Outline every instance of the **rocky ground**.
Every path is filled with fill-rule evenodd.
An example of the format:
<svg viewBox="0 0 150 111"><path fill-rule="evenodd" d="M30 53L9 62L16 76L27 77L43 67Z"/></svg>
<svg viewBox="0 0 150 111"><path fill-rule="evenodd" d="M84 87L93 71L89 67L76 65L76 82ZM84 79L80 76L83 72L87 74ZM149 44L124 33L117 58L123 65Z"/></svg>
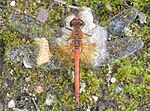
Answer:
<svg viewBox="0 0 150 111"><path fill-rule="evenodd" d="M80 96L80 105L78 109L74 107L75 102L74 93L73 67L65 68L60 67L58 68L52 69L52 65L59 65L57 64L51 64L47 63L51 56L50 51L55 50L50 44L52 40L48 37L46 35L43 30L49 30L53 27L64 25L63 19L68 16L72 11L67 8L73 6L64 5L65 3L60 3L49 0L20 0L16 1L10 0L5 1L0 1L0 111L61 111L70 111L74 110L81 111L142 111L149 111L150 109L150 60L150 37L149 33L150 15L150 2L141 0L131 1L127 0L127 3L131 6L144 13L146 17L146 22L143 14L140 19L138 16L130 27L133 32L132 33L143 40L144 44L143 48L131 55L108 67L107 66L101 67L97 70L87 67L86 68L81 66L80 73L81 77L80 79L81 83ZM124 2L116 0L112 1L107 0L99 1L96 0L84 1L77 0L77 6L86 6L91 7L94 14L94 18L103 26L105 27L105 22L126 8ZM10 17L13 13L17 13L34 17L38 20L41 19L38 15L40 9L44 14L41 23L41 27L37 30L43 31L43 35L40 39L34 38L39 33L28 33L29 29L23 34L16 30L9 21ZM68 4L72 4L71 0L66 1ZM45 25L49 27L40 28ZM39 67L42 63L44 66ZM139 22L145 22L142 24ZM23 27L22 25L19 30Z"/></svg>

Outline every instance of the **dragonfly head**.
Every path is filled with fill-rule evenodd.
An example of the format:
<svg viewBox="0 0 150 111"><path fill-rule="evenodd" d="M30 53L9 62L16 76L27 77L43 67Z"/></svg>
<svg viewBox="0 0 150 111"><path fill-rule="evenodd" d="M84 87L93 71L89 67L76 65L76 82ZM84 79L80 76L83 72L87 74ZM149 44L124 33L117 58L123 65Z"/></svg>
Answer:
<svg viewBox="0 0 150 111"><path fill-rule="evenodd" d="M81 18L76 17L72 19L70 23L70 26L73 27L79 27L84 26L85 22L84 24L83 20L79 19Z"/></svg>

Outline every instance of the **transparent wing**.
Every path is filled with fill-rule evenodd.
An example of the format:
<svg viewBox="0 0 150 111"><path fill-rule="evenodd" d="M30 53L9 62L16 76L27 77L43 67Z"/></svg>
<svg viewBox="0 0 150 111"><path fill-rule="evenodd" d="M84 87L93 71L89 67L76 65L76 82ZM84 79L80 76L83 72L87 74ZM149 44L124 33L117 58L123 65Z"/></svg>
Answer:
<svg viewBox="0 0 150 111"><path fill-rule="evenodd" d="M15 61L19 61L29 68L32 68L32 66L37 66L37 64L36 63L41 60L45 62L44 58L45 54L38 55L41 53L39 52L40 50L43 52L40 48L40 47L44 47L46 45L49 47L49 52L46 53L49 53L49 62L46 64L40 66L40 67L48 69L59 67L63 67L61 66L64 65L68 66L71 64L73 64L72 57L74 57L70 54L72 54L72 47L70 47L70 41L64 39L63 36L64 35L60 36L61 34L58 34L54 31L58 28L53 28L45 24L41 23L30 17L22 15L14 15L9 18L9 23L19 31L19 32L28 37L35 40L36 41L38 40L39 47L38 47L36 46L35 45L34 50L30 51L30 55L34 54L34 57L28 57L25 50L28 49L30 50L30 48L26 48L21 45L16 47L17 48L10 48L10 50L8 50L8 57L12 59L11 60ZM49 46L48 44L44 44L42 43L46 40L48 40ZM61 29L63 35L67 33ZM70 32L70 30L68 30L67 34L71 33ZM61 44L58 43L59 39L61 40L60 42ZM24 56L27 56L25 60L24 57ZM28 63L29 65L27 66L26 64ZM34 58L34 61L31 59ZM47 38L43 40L43 38ZM44 46L40 46L43 44ZM67 35L64 36L67 37ZM46 58L48 58L47 56Z"/></svg>
<svg viewBox="0 0 150 111"><path fill-rule="evenodd" d="M39 38L50 38L53 31L52 30L49 26L41 23L30 17L22 15L12 15L9 19L9 23L21 33L26 36L32 38L30 39Z"/></svg>
<svg viewBox="0 0 150 111"><path fill-rule="evenodd" d="M111 19L110 20L108 23L107 30L104 28L100 26L93 23L93 19L92 16L91 17L87 17L88 14L91 15L91 12L88 8L84 7L85 10L84 10L79 13L79 17L86 23L82 30L84 34L88 34L92 36L83 37L82 41L83 43L83 45L81 47L81 62L87 64L87 65L91 64L92 66L96 67L108 64L111 64L120 60L120 59L130 55L141 48L142 48L143 44L143 42L140 38L134 37L125 37L125 34L123 38L121 36L123 33L124 28L130 25L136 17L138 13L139 12L135 9L128 9L118 14ZM75 15L72 15L67 18L66 19L66 24L67 28L62 28L62 32L64 32L64 35L71 33L71 27L69 27L70 19L71 21L74 16ZM68 41L69 35L68 37L64 36L62 40L62 38L57 39L57 43L61 45L62 44L68 44L72 41ZM108 35L111 34L113 38L116 38L109 41L108 40Z"/></svg>
<svg viewBox="0 0 150 111"><path fill-rule="evenodd" d="M121 12L109 20L107 28L109 34L112 34L114 36L120 36L124 35L123 32L124 28L127 27L134 21L138 14L138 10L137 10L134 8L130 9L127 9Z"/></svg>
<svg viewBox="0 0 150 111"><path fill-rule="evenodd" d="M114 17L109 21L107 30L104 28L100 26L93 23L93 18L92 13L90 9L86 7L83 7L84 11L83 9L79 14L79 17L85 22L85 26L82 28L83 34L90 35L92 35L87 37L82 37L83 39L82 38L83 45L81 45L81 63L86 63L84 64L90 65L90 64L95 67L102 66L102 65L111 64L133 53L139 49L143 46L143 43L141 39L134 37L121 37L119 36L123 33L123 29L132 23L135 18L136 18L137 14L137 10L135 9L129 9L124 11L120 13ZM61 31L61 36L53 37L51 35L53 32L49 27L39 23L33 19L27 17L13 16L9 19L9 22L20 32L25 35L30 37L31 38L37 38L44 37L49 39L47 40L51 40L48 38L53 38L52 42L50 45L50 51L52 56L51 57L49 65L50 65L50 68L55 67L60 67L64 65L70 66L71 64L73 67L73 47L70 46L71 40L69 39L72 29L69 24L71 20L76 16L74 15L70 15L65 19L66 25L66 26L60 29ZM108 41L108 36L110 33L114 37L117 38L110 41ZM90 15L89 17L86 15Z"/></svg>
<svg viewBox="0 0 150 111"><path fill-rule="evenodd" d="M83 20L85 24L81 29L84 34L91 35L92 37L93 32L92 31L94 30L92 29L96 27L96 24L93 22L94 20L91 9L88 7L82 7L82 10L78 13L78 17L82 19ZM61 29L62 31L62 35L66 35L65 36L70 34L73 28L71 27L70 26L70 21L76 16L72 14L72 15L69 16L64 20L66 24L66 26Z"/></svg>
<svg viewBox="0 0 150 111"><path fill-rule="evenodd" d="M95 59L93 63L94 66L110 64L114 63L118 61L122 58L126 57L132 54L136 51L143 47L143 41L141 39L134 37L126 37L124 38L118 39L110 41L107 41L106 44L105 54L104 55L106 56L101 57L100 53L99 52L101 49L100 50L99 46L97 46L98 50L97 49L97 53L99 53L99 56L95 57Z"/></svg>
<svg viewBox="0 0 150 111"><path fill-rule="evenodd" d="M101 29L99 25L98 27L100 28L94 29L95 36L92 36L93 38L89 40L95 39L96 49L95 51L96 55L92 64L94 66L98 66L107 64L111 64L115 62L119 61L119 59L123 58L132 54L136 51L143 47L144 43L143 42L140 38L134 37L132 37L126 36L124 32L123 33L124 28L129 26L134 20L137 16L139 11L133 8L132 9L128 9L118 14L109 20L111 21L108 22L107 31L107 35L110 37L109 35L111 34L111 37L116 39L109 40L111 41L105 40L109 38L103 35L105 38L103 42L102 41L101 33L99 33L103 31Z"/></svg>
<svg viewBox="0 0 150 111"><path fill-rule="evenodd" d="M84 22L86 24L82 27L81 31L82 29L83 35L82 39L83 45L81 47L81 62L84 63L88 64L89 65L92 61L94 57L92 53L91 54L91 49L94 49L95 48L95 44L94 42L96 41L91 40L86 36L84 35L92 35L90 36L92 39L93 34L93 30L96 26L97 25L93 23L93 18L92 13L90 8L86 7L82 7L83 10L81 11L80 12L78 15ZM72 31L73 30L71 26L70 28L70 22L75 16L76 15L71 15L67 17L64 21L66 22L66 26L62 28L61 29L62 36L55 39L55 43L57 43L62 49L66 49L62 51L68 54L65 55L71 55L71 56L67 58L68 57L61 54L59 55L62 56L58 58L62 58L66 57L68 60L65 61L71 61L71 63L75 63L73 61L74 56L73 55L73 47L70 46L70 44L72 41L73 40L69 39ZM104 36L105 37L108 35ZM94 53L94 50L93 51ZM72 65L73 67L73 64Z"/></svg>

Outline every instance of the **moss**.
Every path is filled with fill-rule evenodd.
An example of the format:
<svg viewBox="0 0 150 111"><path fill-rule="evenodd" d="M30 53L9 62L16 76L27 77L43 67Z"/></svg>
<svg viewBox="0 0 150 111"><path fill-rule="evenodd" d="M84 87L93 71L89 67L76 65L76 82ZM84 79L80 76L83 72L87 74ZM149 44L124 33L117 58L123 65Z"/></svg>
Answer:
<svg viewBox="0 0 150 111"><path fill-rule="evenodd" d="M18 10L19 13L23 14L24 12L28 15L36 16L38 7L42 5L44 7L50 12L48 20L45 24L51 24L56 27L58 22L62 21L61 17L65 18L70 12L64 14L65 8L62 6L50 7L49 1L45 0L40 3L37 1L33 1L33 0L26 4L25 0L19 0L16 7L10 7L9 4L12 1L7 1L8 6L5 11L0 9L0 13L4 16L2 16L3 23L0 29L0 44L2 40L5 42L5 46L0 48L5 49L5 53L1 56L4 61L2 74L0 76L0 97L7 107L7 102L12 98L18 98L21 94L25 92L22 88L26 88L29 90L25 93L32 93L31 97L36 97L36 103L42 111L52 109L56 111L69 109L68 110L73 109L75 101L74 98L74 85L72 75L72 70L71 68L66 71L65 69L53 70L47 71L41 68L36 67L31 69L27 69L20 63L15 64L9 60L6 54L6 51L11 47L17 46L23 44L27 44L34 45L34 42L30 39L28 39L18 32L12 27L8 23L8 19L14 10ZM147 23L140 25L139 23L139 19L136 19L134 23L140 27L137 32L140 33L141 37L145 44L143 48L134 54L112 65L111 66L111 77L114 77L118 80L114 83L107 82L106 78L108 78L107 73L107 67L103 67L100 71L94 71L89 68L87 69L81 68L80 72L81 76L81 82L86 84L85 91L80 94L80 100L81 106L88 108L102 107L104 110L111 111L114 109L113 102L117 110L124 110L129 111L137 109L142 110L147 110L145 105L149 103L150 99L149 95L150 89L150 78L149 74L150 72L149 59L150 55L149 40L150 39L148 26L150 22L149 17L150 11L145 8L150 6L148 1L137 0L133 2L131 1L135 8L145 13L147 17ZM109 19L109 18L125 9L122 1L116 0L114 1L104 0L100 2L97 0L87 1L89 0L85 0L81 2L76 2L80 6L87 6L91 7L96 14L96 19L102 23ZM45 105L45 100L48 93L49 92L55 96L52 106ZM42 85L45 91L41 94L36 94L33 87L37 85ZM115 93L115 87L119 85L122 86L123 90L120 94ZM99 100L95 103L92 97L93 95L99 97ZM24 80L28 77L31 77L31 81L29 83ZM94 7L98 4L102 8L99 10ZM110 11L106 6L109 4L112 8ZM67 3L72 4L71 0L66 0ZM108 102L108 107L104 106ZM17 106L21 108L18 104ZM31 106L34 107L34 104Z"/></svg>

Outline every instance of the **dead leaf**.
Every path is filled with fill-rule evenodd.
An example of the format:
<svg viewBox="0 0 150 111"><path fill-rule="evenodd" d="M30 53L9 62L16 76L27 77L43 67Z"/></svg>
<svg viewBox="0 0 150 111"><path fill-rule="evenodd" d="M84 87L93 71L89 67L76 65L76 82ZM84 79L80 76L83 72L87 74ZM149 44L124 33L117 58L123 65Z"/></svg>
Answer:
<svg viewBox="0 0 150 111"><path fill-rule="evenodd" d="M43 87L39 86L36 86L35 89L36 93L40 93L39 94L43 92L44 91Z"/></svg>

